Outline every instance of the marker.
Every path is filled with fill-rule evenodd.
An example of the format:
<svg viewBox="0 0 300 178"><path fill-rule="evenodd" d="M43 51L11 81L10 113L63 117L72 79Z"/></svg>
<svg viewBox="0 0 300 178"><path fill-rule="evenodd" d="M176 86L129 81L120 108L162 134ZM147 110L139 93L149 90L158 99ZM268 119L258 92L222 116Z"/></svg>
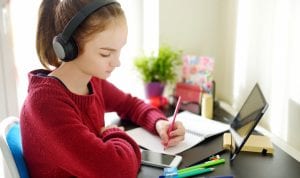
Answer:
<svg viewBox="0 0 300 178"><path fill-rule="evenodd" d="M178 112L181 99L181 96L179 96L176 106L173 116L173 117L172 121L171 126L170 125L167 133L169 138L168 139L167 143L164 148L165 150L168 146L169 142L170 138L169 140L170 136L170 132L173 130L175 122L176 116Z"/></svg>
<svg viewBox="0 0 300 178"><path fill-rule="evenodd" d="M204 168L202 169L195 169L183 172L178 172L178 178L183 178L192 176L206 173L211 172L215 169L213 168Z"/></svg>
<svg viewBox="0 0 300 178"><path fill-rule="evenodd" d="M194 169L205 168L217 165L224 163L225 163L225 159L217 159L219 160L214 160L208 161L204 163L193 166L186 168L185 168L178 170L178 173L183 172L189 171Z"/></svg>

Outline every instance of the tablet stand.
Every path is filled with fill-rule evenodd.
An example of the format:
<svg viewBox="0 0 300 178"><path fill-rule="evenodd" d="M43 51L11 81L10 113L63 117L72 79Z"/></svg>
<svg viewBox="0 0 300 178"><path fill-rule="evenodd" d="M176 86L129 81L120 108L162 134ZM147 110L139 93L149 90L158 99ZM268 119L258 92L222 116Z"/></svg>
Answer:
<svg viewBox="0 0 300 178"><path fill-rule="evenodd" d="M274 149L271 141L270 138L267 137L262 135L251 135L243 147L241 151L252 152L258 152L264 154L272 154L274 153ZM224 133L223 138L223 148L230 151L232 143L233 139L231 137L231 133Z"/></svg>

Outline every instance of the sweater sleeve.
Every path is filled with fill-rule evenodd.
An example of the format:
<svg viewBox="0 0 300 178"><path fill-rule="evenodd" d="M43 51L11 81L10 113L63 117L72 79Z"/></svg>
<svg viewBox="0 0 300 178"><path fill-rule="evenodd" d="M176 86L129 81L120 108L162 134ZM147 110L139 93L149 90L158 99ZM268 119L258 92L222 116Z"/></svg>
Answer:
<svg viewBox="0 0 300 178"><path fill-rule="evenodd" d="M140 164L141 157L138 145L122 130L115 128L109 129L102 134L102 139L95 134L90 132L89 128L84 125L80 116L72 106L72 102L62 95L58 94L51 97L44 97L34 96L29 100L26 101L22 114L22 135L24 150L24 154L27 160L31 160L38 156L42 156L37 159L46 159L48 164L57 165L77 177L99 177L100 174L103 177L136 177Z"/></svg>
<svg viewBox="0 0 300 178"><path fill-rule="evenodd" d="M137 98L123 92L119 89L110 83L106 81L102 81L103 93L104 102L105 102L106 111L116 111L121 118L127 118L131 119L132 122L142 127L155 134L157 134L155 127L155 123L159 120L163 119L166 120L166 116L158 109L146 103L140 99Z"/></svg>

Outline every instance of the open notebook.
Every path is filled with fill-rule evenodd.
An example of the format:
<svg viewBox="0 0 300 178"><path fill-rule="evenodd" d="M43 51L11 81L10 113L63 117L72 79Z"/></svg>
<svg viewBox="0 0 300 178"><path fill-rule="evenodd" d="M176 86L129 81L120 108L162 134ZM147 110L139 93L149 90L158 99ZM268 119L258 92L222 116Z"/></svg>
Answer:
<svg viewBox="0 0 300 178"><path fill-rule="evenodd" d="M205 118L187 111L177 113L176 120L181 121L186 129L185 140L181 142L177 145L169 148L165 150L162 144L159 136L155 135L140 127L127 131L127 132L140 146L153 151L162 153L173 154L177 154L182 152L196 145L201 142L207 138L224 132L229 130L229 125L213 120ZM168 118L171 120L172 117Z"/></svg>

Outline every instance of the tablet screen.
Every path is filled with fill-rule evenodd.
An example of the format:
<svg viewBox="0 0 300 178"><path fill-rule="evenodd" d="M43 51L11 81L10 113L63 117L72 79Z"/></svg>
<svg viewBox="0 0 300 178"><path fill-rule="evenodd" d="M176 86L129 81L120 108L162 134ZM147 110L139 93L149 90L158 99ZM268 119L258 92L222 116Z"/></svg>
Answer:
<svg viewBox="0 0 300 178"><path fill-rule="evenodd" d="M254 87L246 100L238 113L232 122L230 126L230 131L232 136L233 142L231 152L232 150L231 159L232 161L237 154L242 148L245 143L266 110L268 106L268 105L258 84L257 83Z"/></svg>

